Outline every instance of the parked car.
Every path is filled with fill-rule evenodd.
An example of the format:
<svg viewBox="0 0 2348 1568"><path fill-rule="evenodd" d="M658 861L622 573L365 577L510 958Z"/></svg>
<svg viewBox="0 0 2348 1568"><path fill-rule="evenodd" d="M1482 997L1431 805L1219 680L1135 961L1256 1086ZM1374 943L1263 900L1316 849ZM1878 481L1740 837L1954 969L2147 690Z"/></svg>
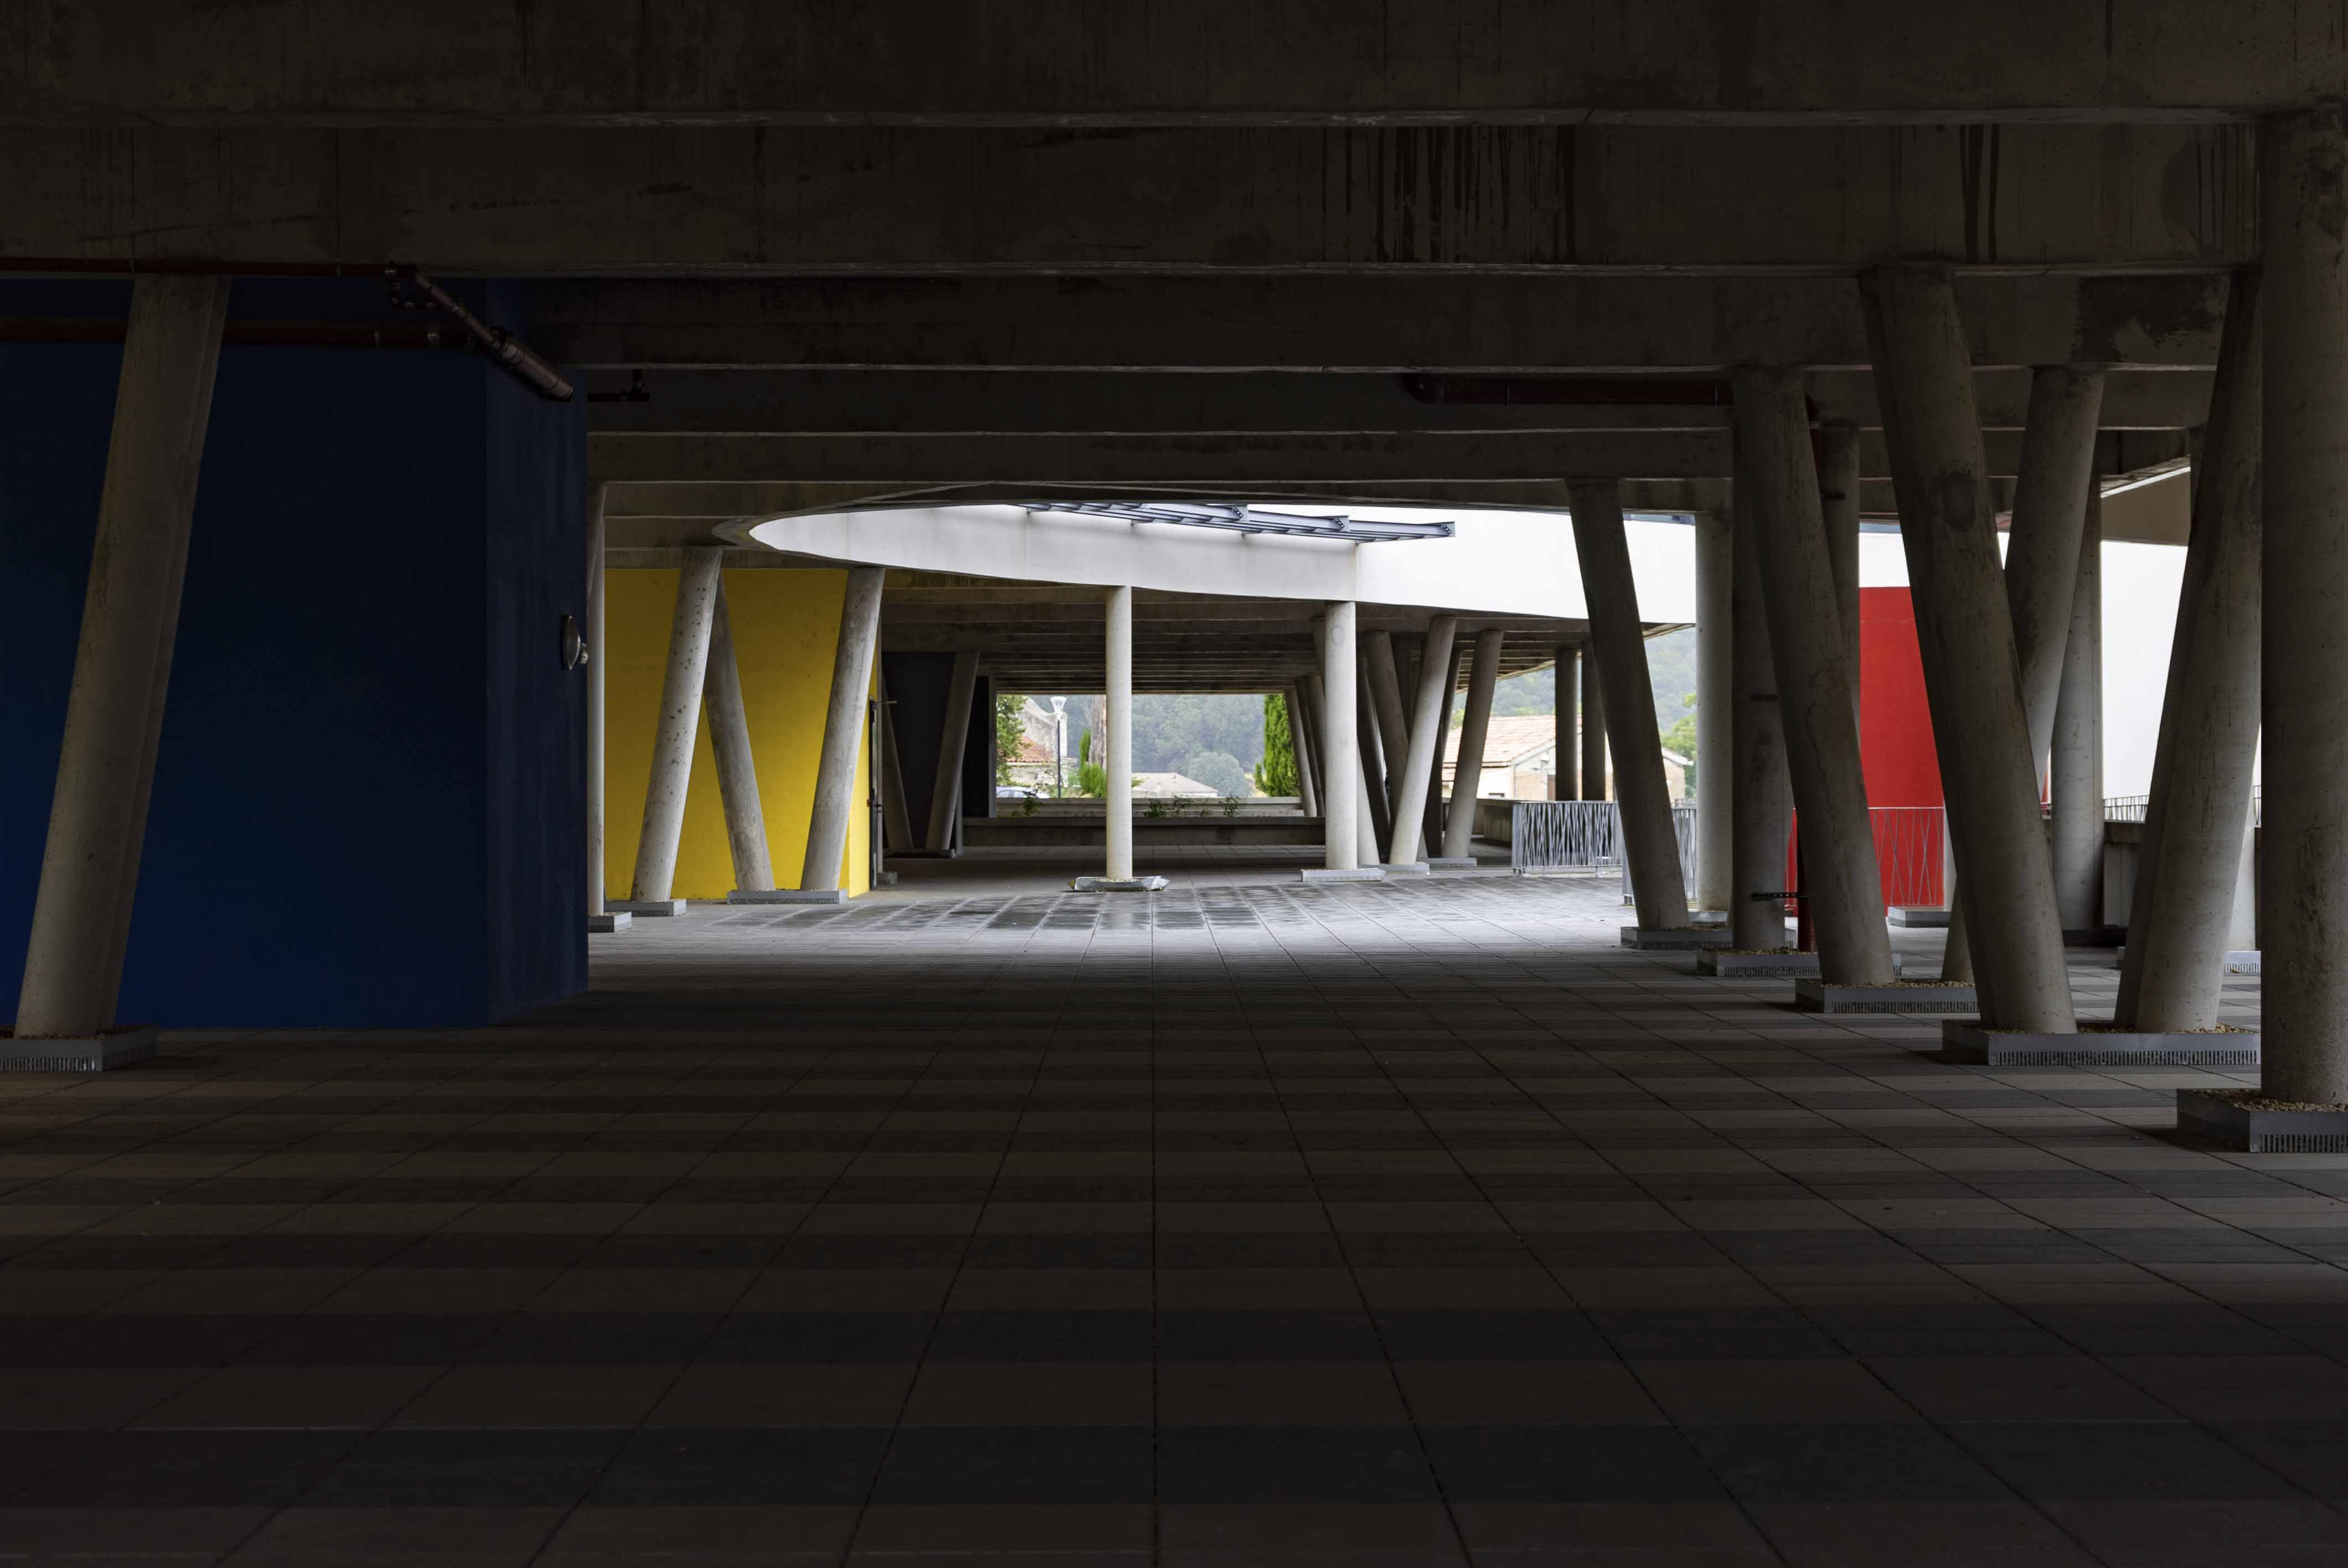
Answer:
<svg viewBox="0 0 2348 1568"><path fill-rule="evenodd" d="M995 796L998 800L1006 799L1039 799L1045 798L1044 792L1032 787L1015 784L998 784L995 788Z"/></svg>

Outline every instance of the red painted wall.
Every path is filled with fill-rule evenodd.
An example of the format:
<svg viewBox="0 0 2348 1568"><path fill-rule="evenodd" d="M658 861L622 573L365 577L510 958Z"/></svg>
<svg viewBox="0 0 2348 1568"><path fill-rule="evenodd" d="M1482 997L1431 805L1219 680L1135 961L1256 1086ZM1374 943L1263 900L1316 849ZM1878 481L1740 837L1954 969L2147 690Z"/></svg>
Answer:
<svg viewBox="0 0 2348 1568"><path fill-rule="evenodd" d="M1859 590L1862 760L1870 806L1938 806L1943 799L1924 686L1910 590L1905 588L1863 588Z"/></svg>

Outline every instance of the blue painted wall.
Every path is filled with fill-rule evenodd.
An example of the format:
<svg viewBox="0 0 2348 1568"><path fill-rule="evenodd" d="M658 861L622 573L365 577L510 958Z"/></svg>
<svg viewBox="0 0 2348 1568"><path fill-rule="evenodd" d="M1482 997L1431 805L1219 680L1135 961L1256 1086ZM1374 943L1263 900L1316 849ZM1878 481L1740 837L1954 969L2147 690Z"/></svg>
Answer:
<svg viewBox="0 0 2348 1568"><path fill-rule="evenodd" d="M223 351L199 488L190 563L119 1017L170 1026L458 1026L488 1022L584 989L582 680L556 661L559 615L579 610L583 579L584 404L547 405L479 358L458 354L234 347ZM0 345L0 374L21 393L0 445L0 1010L14 1012L101 487L118 346ZM372 283L239 285L232 316L378 316L382 292ZM121 284L0 288L0 314L121 313ZM489 308L519 327L513 299L490 294Z"/></svg>

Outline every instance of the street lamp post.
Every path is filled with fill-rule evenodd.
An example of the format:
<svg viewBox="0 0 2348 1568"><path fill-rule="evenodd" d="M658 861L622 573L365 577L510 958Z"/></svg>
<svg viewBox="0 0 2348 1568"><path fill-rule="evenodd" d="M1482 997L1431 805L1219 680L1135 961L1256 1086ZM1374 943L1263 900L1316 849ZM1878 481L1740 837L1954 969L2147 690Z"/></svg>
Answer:
<svg viewBox="0 0 2348 1568"><path fill-rule="evenodd" d="M1065 753L1065 713L1067 698L1063 695L1052 697L1055 724L1055 798L1063 798L1064 785L1062 776L1062 759Z"/></svg>

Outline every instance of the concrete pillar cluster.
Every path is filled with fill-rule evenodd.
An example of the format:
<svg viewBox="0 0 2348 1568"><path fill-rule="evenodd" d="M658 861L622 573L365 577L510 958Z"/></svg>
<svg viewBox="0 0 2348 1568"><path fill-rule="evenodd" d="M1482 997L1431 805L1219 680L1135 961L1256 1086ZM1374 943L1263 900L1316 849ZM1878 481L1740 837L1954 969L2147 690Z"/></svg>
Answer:
<svg viewBox="0 0 2348 1568"><path fill-rule="evenodd" d="M1971 366L1951 275L1944 268L1902 263L1876 268L1862 278L1877 384L1913 592L1919 642L1984 1020L1993 1028L2068 1033L2075 1029L2016 651L2015 629L1997 551L1995 507L1991 500ZM2066 629L2072 581L2065 579L2062 602Z"/></svg>
<svg viewBox="0 0 2348 1568"><path fill-rule="evenodd" d="M1580 684L1581 720L1580 777L1580 797L1586 800L1609 799L1609 753L1607 711L1599 665L1601 656L1594 640L1581 649Z"/></svg>
<svg viewBox="0 0 2348 1568"><path fill-rule="evenodd" d="M1734 563L1731 622L1734 693L1728 736L1732 756L1732 877L1727 907L1731 948L1751 951L1779 949L1786 946L1784 902L1790 812L1786 752L1759 556L1762 545L1756 514L1759 482L1740 446L1732 492Z"/></svg>
<svg viewBox="0 0 2348 1568"><path fill-rule="evenodd" d="M775 886L743 693L721 572L713 602L705 696L722 806L737 889L747 892L772 892Z"/></svg>
<svg viewBox="0 0 2348 1568"><path fill-rule="evenodd" d="M1433 617L1418 664L1415 692L1402 748L1402 765L1392 784L1389 804L1392 831L1386 859L1389 865L1418 864L1427 794L1435 774L1447 695L1456 666L1452 651L1457 620L1447 614Z"/></svg>
<svg viewBox="0 0 2348 1568"><path fill-rule="evenodd" d="M2068 940L2087 936L2105 924L2102 892L2106 837L2103 778L2101 511L2098 483L2089 484L2070 623L2065 641L2049 763L2050 839L2058 916Z"/></svg>
<svg viewBox="0 0 2348 1568"><path fill-rule="evenodd" d="M705 681L723 555L717 548L687 548L683 556L637 856L632 878L631 904L659 904L670 901Z"/></svg>
<svg viewBox="0 0 2348 1568"><path fill-rule="evenodd" d="M874 567L854 567L848 573L799 890L815 894L837 888L841 875L851 819L859 804L855 797L856 762L865 733L867 706L876 653L885 569Z"/></svg>
<svg viewBox="0 0 2348 1568"><path fill-rule="evenodd" d="M1579 734L1577 717L1581 695L1581 661L1579 645L1560 643L1553 651L1553 671L1555 744L1552 797L1559 800L1581 799Z"/></svg>
<svg viewBox="0 0 2348 1568"><path fill-rule="evenodd" d="M1442 841L1442 855L1447 859L1462 859L1469 856L1481 768L1503 649L1504 633L1498 628L1478 631L1475 641L1448 811Z"/></svg>
<svg viewBox="0 0 2348 1568"><path fill-rule="evenodd" d="M1883 985L1895 979L1861 762L1858 724L1857 666L1848 637L1855 609L1847 609L1842 583L1855 574L1838 571L1824 512L1801 374L1793 370L1738 370L1734 379L1738 459L1746 491L1738 500L1754 538L1791 784L1800 815L1803 885L1818 944L1821 978L1835 984Z"/></svg>

